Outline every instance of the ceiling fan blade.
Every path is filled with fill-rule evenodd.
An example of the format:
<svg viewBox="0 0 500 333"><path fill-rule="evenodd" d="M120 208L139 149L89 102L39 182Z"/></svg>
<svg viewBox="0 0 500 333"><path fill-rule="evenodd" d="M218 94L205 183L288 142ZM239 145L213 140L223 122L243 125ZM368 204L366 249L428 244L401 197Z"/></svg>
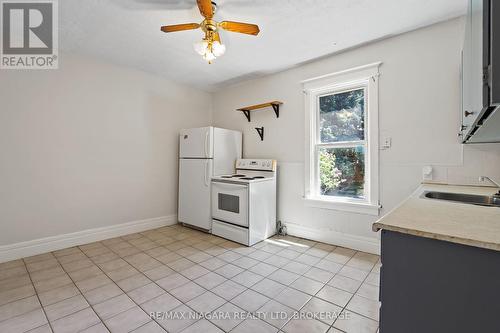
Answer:
<svg viewBox="0 0 500 333"><path fill-rule="evenodd" d="M191 30L196 29L200 27L200 24L196 23L189 23L185 24L181 24L164 26L161 27L161 31L165 32L165 33L181 31L186 30Z"/></svg>
<svg viewBox="0 0 500 333"><path fill-rule="evenodd" d="M254 24L243 23L239 22L228 21L224 21L219 23L219 26L223 29L228 31L241 33L245 34L256 35L260 32L260 30L258 26Z"/></svg>
<svg viewBox="0 0 500 333"><path fill-rule="evenodd" d="M207 19L211 19L212 18L214 14L213 10L213 6L211 0L197 0L197 4L200 12L202 16L203 16Z"/></svg>

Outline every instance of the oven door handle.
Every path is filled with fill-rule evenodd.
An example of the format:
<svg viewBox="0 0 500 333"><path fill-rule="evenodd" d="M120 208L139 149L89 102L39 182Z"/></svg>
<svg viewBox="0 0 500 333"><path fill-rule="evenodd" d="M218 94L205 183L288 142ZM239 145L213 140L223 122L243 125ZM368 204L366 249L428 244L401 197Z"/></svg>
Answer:
<svg viewBox="0 0 500 333"><path fill-rule="evenodd" d="M213 185L213 187L217 188L217 187L229 189L234 189L236 188L241 189L245 189L249 187L246 185L245 185L230 183L216 181L212 181Z"/></svg>

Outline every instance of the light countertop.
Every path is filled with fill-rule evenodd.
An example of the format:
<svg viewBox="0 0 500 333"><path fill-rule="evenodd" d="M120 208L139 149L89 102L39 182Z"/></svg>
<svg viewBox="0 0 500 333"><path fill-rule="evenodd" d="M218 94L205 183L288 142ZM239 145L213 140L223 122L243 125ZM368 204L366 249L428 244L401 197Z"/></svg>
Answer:
<svg viewBox="0 0 500 333"><path fill-rule="evenodd" d="M490 187L461 186L430 184L422 184L412 195L399 206L378 220L372 227L375 232L382 229L429 238L500 251L500 207L487 207L426 198L420 198L425 191L431 191L486 195L490 196L496 193L498 189Z"/></svg>

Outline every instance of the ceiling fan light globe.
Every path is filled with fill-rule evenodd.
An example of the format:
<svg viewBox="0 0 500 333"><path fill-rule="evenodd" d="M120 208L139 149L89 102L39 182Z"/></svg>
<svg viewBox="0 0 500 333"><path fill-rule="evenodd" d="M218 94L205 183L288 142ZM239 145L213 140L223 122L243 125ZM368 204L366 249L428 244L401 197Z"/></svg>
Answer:
<svg viewBox="0 0 500 333"><path fill-rule="evenodd" d="M208 51L204 54L203 59L209 62L210 62L216 59L216 57L212 52Z"/></svg>
<svg viewBox="0 0 500 333"><path fill-rule="evenodd" d="M213 54L217 57L221 56L225 53L226 49L225 45L220 43L219 41L214 41L212 45L212 50Z"/></svg>
<svg viewBox="0 0 500 333"><path fill-rule="evenodd" d="M207 41L199 41L201 42L197 42L193 44L194 49L197 53L201 55L205 55L207 53L208 43Z"/></svg>

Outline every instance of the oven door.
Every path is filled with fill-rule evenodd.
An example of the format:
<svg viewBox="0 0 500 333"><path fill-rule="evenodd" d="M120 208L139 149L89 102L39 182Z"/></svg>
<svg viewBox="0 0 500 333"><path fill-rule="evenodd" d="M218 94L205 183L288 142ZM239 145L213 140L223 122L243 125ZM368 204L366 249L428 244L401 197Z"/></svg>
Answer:
<svg viewBox="0 0 500 333"><path fill-rule="evenodd" d="M219 220L238 225L248 227L248 186L244 185L214 181L212 184L212 214L213 218Z"/></svg>

